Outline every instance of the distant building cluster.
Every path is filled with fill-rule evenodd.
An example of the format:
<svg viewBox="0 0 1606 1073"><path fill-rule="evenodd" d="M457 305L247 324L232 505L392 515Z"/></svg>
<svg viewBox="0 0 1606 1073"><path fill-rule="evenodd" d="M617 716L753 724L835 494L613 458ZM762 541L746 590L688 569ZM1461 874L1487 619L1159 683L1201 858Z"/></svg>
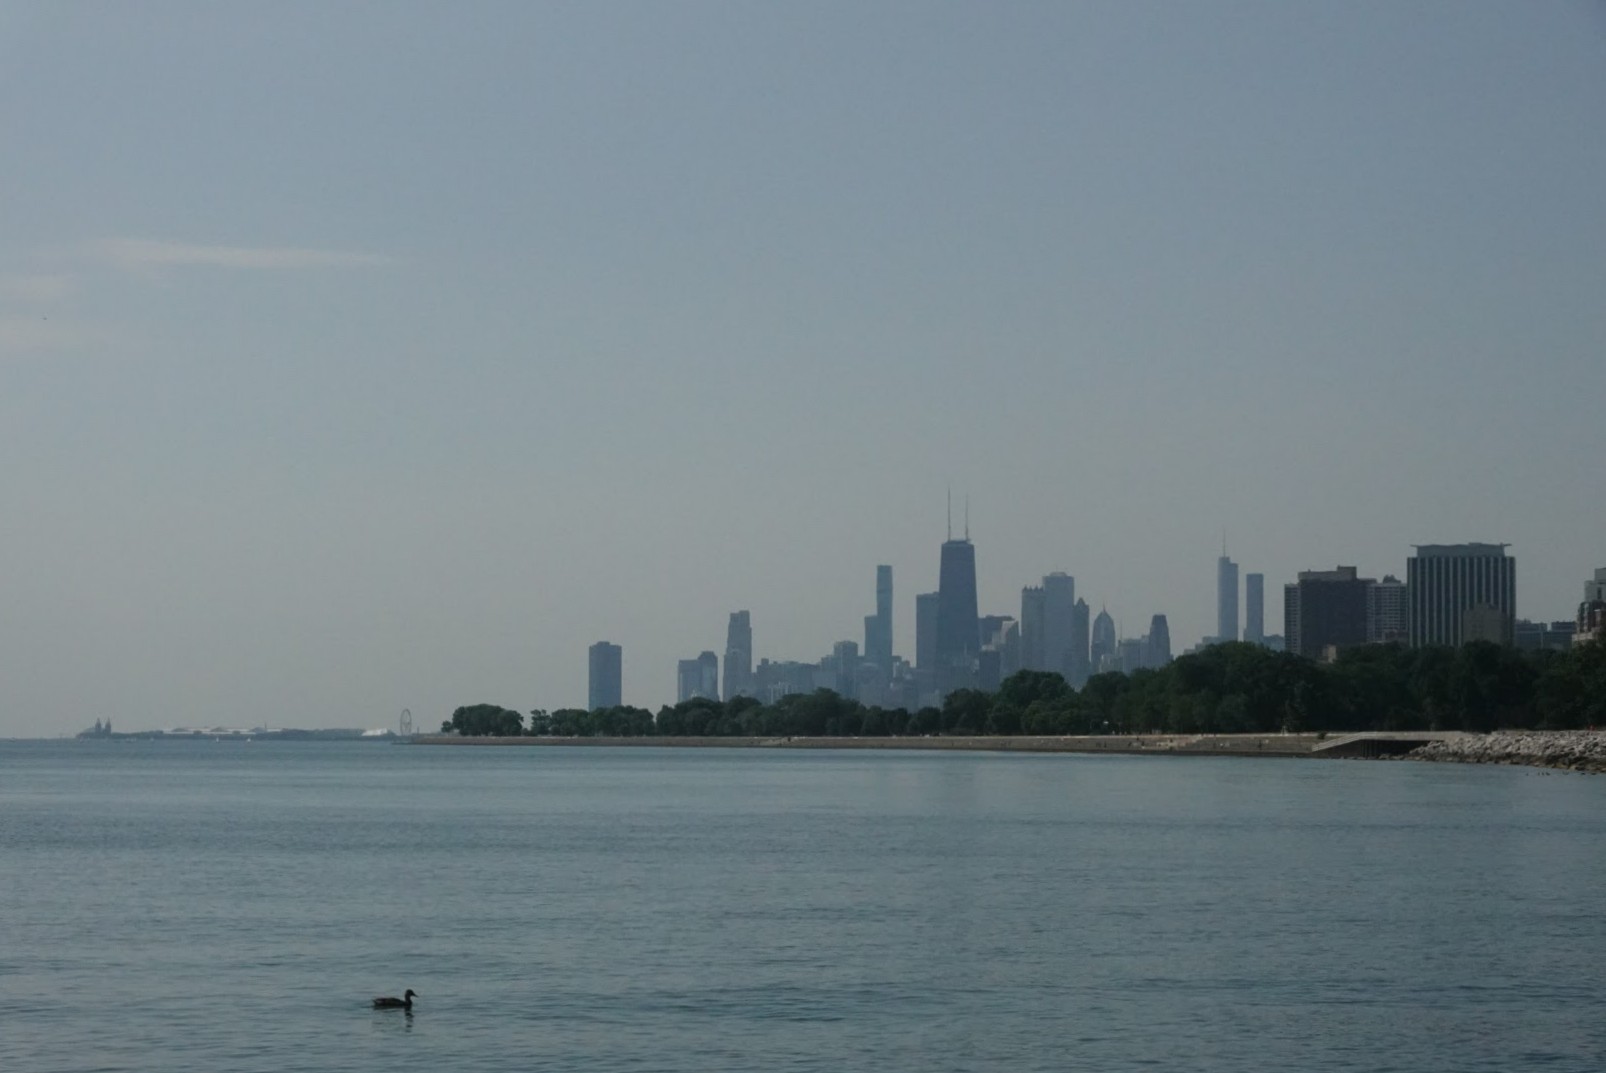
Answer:
<svg viewBox="0 0 1606 1073"><path fill-rule="evenodd" d="M938 703L959 689L995 690L1005 678L1023 669L1057 673L1079 688L1092 674L1163 666L1173 657L1167 616L1152 615L1147 634L1119 639L1114 619L1104 609L1091 621L1089 605L1077 596L1074 576L1057 571L1022 589L1019 614L981 614L978 606L976 552L967 528L962 538L949 535L940 548L937 590L915 596L915 649L913 661L894 652L894 572L889 564L875 567L874 613L864 616L862 641L842 640L826 656L814 661L755 659L751 611L732 611L728 619L722 679L718 655L711 651L677 662L675 700L753 698L768 704L788 695L829 689L866 705L911 710ZM619 706L622 694L620 646L600 641L590 648L590 708Z"/></svg>
<svg viewBox="0 0 1606 1073"><path fill-rule="evenodd" d="M1163 667L1174 658L1167 615L1155 613L1143 635L1123 637L1106 607L1093 617L1071 574L1056 571L1021 589L1019 614L981 614L978 606L976 551L967 527L960 539L950 533L939 549L937 590L916 595L914 659L894 653L894 569L880 564L875 571L874 612L863 617L863 641L843 640L815 661L755 659L751 612L731 611L726 637L723 680L715 651L677 662L676 700L753 698L771 704L787 695L829 689L869 706L916 711L962 689L996 690L1003 680L1022 670L1057 673L1079 689L1095 674ZM1283 634L1265 633L1265 578L1261 572L1241 573L1224 549L1217 563L1217 631L1199 646L1240 641L1328 662L1346 648L1364 644L1460 645L1479 640L1527 648L1564 648L1583 639L1606 639L1606 569L1595 570L1574 621L1533 623L1515 618L1515 562L1504 544L1417 544L1401 579L1362 577L1356 565L1301 572L1283 587ZM621 647L600 641L590 648L590 707L605 708L621 704Z"/></svg>

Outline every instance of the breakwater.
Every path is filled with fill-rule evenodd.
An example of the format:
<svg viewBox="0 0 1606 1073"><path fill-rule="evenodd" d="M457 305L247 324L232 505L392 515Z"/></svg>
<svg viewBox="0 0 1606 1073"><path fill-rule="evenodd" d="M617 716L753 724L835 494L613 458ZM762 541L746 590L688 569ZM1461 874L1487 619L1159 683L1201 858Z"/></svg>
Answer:
<svg viewBox="0 0 1606 1073"><path fill-rule="evenodd" d="M1606 773L1606 731L1498 731L1487 735L1467 735L1429 743L1411 752L1405 759L1424 761L1538 766L1585 772Z"/></svg>

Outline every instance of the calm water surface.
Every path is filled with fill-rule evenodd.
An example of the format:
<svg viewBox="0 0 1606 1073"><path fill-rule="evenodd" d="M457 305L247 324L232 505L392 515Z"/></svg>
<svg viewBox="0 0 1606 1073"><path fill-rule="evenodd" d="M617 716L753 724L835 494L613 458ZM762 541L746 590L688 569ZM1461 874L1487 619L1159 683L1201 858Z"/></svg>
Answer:
<svg viewBox="0 0 1606 1073"><path fill-rule="evenodd" d="M1199 759L642 749L468 749L297 743L0 742L0 1071L465 1070L663 1071L1406 1070L1606 1070L1606 778L1442 765ZM415 1015L370 1010L370 995L420 991Z"/></svg>

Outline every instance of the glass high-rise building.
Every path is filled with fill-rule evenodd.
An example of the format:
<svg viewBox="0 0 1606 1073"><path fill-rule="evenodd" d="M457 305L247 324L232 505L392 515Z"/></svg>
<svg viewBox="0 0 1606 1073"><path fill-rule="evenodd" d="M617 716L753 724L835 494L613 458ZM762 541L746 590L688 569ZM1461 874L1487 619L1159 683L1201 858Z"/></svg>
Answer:
<svg viewBox="0 0 1606 1073"><path fill-rule="evenodd" d="M1150 628L1145 640L1147 645L1146 666L1153 668L1163 667L1172 660L1168 621L1166 615L1157 613L1151 619Z"/></svg>
<svg viewBox="0 0 1606 1073"><path fill-rule="evenodd" d="M680 660L677 665L677 704L698 698L719 701L718 657L711 651L704 651L695 659Z"/></svg>
<svg viewBox="0 0 1606 1073"><path fill-rule="evenodd" d="M1243 640L1256 645L1264 645L1264 575L1260 573L1249 573L1244 576L1244 596L1245 600Z"/></svg>
<svg viewBox="0 0 1606 1073"><path fill-rule="evenodd" d="M590 710L617 708L622 704L622 646L605 641L601 641L589 647L588 706Z"/></svg>
<svg viewBox="0 0 1606 1073"><path fill-rule="evenodd" d="M1070 682L1074 687L1080 689L1089 675L1090 653L1090 609L1086 601L1078 597L1073 612L1072 639L1072 666Z"/></svg>
<svg viewBox="0 0 1606 1073"><path fill-rule="evenodd" d="M1224 554L1218 559L1218 597L1216 642L1221 643L1239 640L1238 565Z"/></svg>
<svg viewBox="0 0 1606 1073"><path fill-rule="evenodd" d="M864 618L864 659L877 668L877 672L883 679L890 676L892 670L893 648L893 574L891 565L878 565L876 575L876 613Z"/></svg>
<svg viewBox="0 0 1606 1073"><path fill-rule="evenodd" d="M1046 594L1041 586L1025 586L1021 592L1020 628L1022 652L1021 661L1023 670L1042 671L1048 669L1046 650Z"/></svg>
<svg viewBox="0 0 1606 1073"><path fill-rule="evenodd" d="M934 592L918 594L916 598L916 666L918 670L934 673L936 668L936 646L939 594Z"/></svg>
<svg viewBox="0 0 1606 1073"><path fill-rule="evenodd" d="M727 634L727 645L725 651L724 682L724 695L726 699L753 694L752 669L752 633L750 613L747 609L730 613Z"/></svg>
<svg viewBox="0 0 1606 1073"><path fill-rule="evenodd" d="M1117 630L1113 619L1105 608L1093 621L1091 631L1090 657L1092 673L1101 673L1112 669L1117 647Z"/></svg>
<svg viewBox="0 0 1606 1073"><path fill-rule="evenodd" d="M1062 571L1043 577L1041 586L1023 587L1021 598L1022 665L1025 669L1057 673L1073 682L1081 661L1076 658L1076 602L1074 578Z"/></svg>
<svg viewBox="0 0 1606 1073"><path fill-rule="evenodd" d="M1073 647L1075 604L1075 582L1073 577L1063 572L1055 572L1042 578L1044 597L1044 654L1047 670L1061 675L1070 681L1073 673Z"/></svg>
<svg viewBox="0 0 1606 1073"><path fill-rule="evenodd" d="M979 620L974 545L967 539L945 541L941 550L936 631L937 686L944 693L971 685L972 663L979 649Z"/></svg>

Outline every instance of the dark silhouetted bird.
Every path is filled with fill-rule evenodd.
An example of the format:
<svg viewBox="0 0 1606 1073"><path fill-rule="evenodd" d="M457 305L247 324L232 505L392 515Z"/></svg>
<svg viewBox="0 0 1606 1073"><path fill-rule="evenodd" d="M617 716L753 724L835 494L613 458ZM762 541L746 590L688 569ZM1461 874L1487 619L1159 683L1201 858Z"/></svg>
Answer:
<svg viewBox="0 0 1606 1073"><path fill-rule="evenodd" d="M377 997L373 999L373 1007L377 1009L387 1009L394 1008L411 1010L416 992L408 988L402 998L390 997Z"/></svg>

